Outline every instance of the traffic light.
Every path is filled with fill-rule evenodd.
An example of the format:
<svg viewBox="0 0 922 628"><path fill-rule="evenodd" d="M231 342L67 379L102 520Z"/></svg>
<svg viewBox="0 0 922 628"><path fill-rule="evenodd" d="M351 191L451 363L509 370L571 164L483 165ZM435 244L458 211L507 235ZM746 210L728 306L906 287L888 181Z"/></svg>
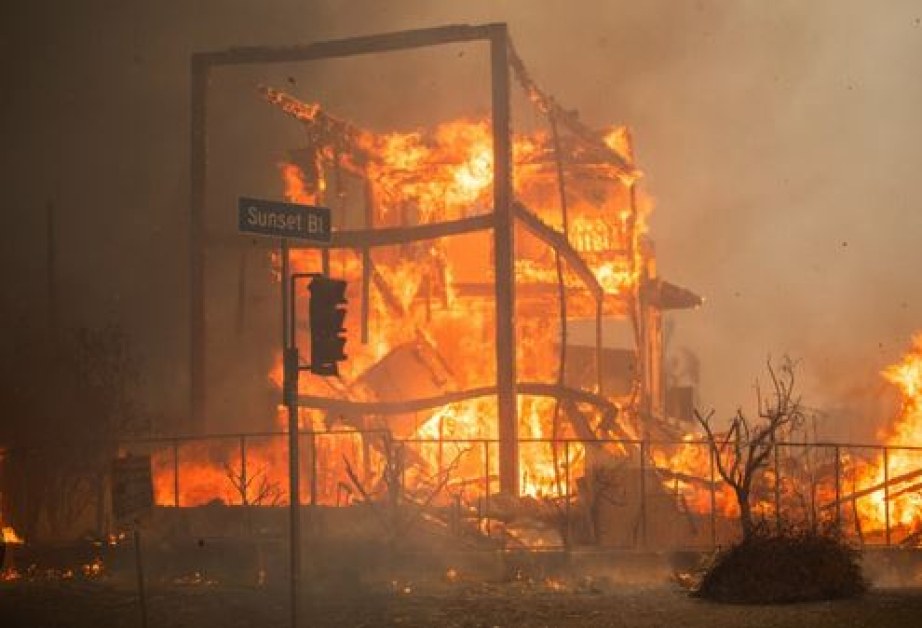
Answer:
<svg viewBox="0 0 922 628"><path fill-rule="evenodd" d="M310 317L311 351L310 369L316 375L339 375L337 362L347 359L343 349L346 343L344 323L347 301L345 297L347 285L346 281L331 279L321 275L313 276L309 285L310 295Z"/></svg>

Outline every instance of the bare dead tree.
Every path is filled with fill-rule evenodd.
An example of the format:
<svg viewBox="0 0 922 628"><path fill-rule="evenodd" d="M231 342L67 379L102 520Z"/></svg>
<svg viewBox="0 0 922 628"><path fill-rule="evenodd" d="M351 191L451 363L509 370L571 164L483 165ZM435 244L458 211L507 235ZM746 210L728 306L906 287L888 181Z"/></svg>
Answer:
<svg viewBox="0 0 922 628"><path fill-rule="evenodd" d="M399 539L405 537L414 523L420 519L419 514L425 511L446 487L457 469L463 456L470 452L470 448L460 449L448 465L432 478L434 483L429 488L428 493L420 500L411 495L403 484L402 476L406 462L403 446L398 444L387 434L385 438L385 465L377 484L384 487L384 501L376 500L373 494L359 478L348 459L343 457L346 473L355 489L362 498L364 503L370 506L386 532L389 543L394 543Z"/></svg>
<svg viewBox="0 0 922 628"><path fill-rule="evenodd" d="M49 328L34 316L2 321L5 328L16 330L9 334L0 353L0 381L4 382L3 401L6 420L0 421L0 446L8 448L1 488L12 525L27 538L66 538L96 527L96 534L104 533L106 480L119 438L150 433L149 419L135 401L141 376L126 333L115 324L96 328L63 325ZM88 516L96 505L95 527Z"/></svg>
<svg viewBox="0 0 922 628"><path fill-rule="evenodd" d="M777 368L769 357L767 361L770 389L764 397L758 382L756 388L758 420L750 420L739 408L730 422L729 429L723 433L716 433L712 424L714 409L705 414L696 409L694 415L704 430L720 476L734 491L740 510L740 523L744 538L748 538L754 530L751 497L753 482L767 465L769 458L782 435L796 429L803 423L806 413L800 397L795 391L796 379L795 375L796 363L786 356Z"/></svg>
<svg viewBox="0 0 922 628"><path fill-rule="evenodd" d="M265 466L244 477L242 468L236 469L228 463L224 463L225 474L235 490L239 493L242 506L276 506L281 502L282 490L278 482L269 481L268 470Z"/></svg>

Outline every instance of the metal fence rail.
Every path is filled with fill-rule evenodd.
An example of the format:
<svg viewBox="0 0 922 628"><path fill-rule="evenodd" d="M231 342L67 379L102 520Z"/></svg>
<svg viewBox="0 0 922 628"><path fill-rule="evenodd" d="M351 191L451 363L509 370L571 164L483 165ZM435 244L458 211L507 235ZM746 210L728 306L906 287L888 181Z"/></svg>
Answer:
<svg viewBox="0 0 922 628"><path fill-rule="evenodd" d="M676 519L695 533L675 536L673 545L717 546L734 540L736 508L731 489L716 472L713 453L705 440L649 441L622 439L521 439L518 444L522 463L521 491L538 501L559 505L565 520L564 543L568 543L579 510L585 510L590 476L605 475L606 464L598 462L603 451L610 468L615 460L623 483L615 516L633 517L637 525L626 545L641 546L663 542L663 527L675 526ZM819 443L780 443L753 489L754 513L765 524L834 525L861 544L889 546L910 541L913 531L908 522L907 497L922 492L922 447ZM456 504L476 512L478 517L490 519L498 487L498 439L393 439L384 431L302 432L300 444L306 453L299 473L304 480L298 502L306 505L336 507L382 496L390 481L413 498L433 505ZM265 432L130 440L120 443L123 450L153 454L159 506L198 506L216 499L231 505L268 506L288 503L285 432ZM530 459L553 460L550 475L533 475ZM216 482L215 470L225 470L225 483Z"/></svg>
<svg viewBox="0 0 922 628"><path fill-rule="evenodd" d="M594 530L596 543L612 547L716 547L733 541L738 536L737 509L732 489L719 477L711 450L704 440L646 441L623 439L590 440L572 439L520 439L521 493L560 519L560 537L565 546L583 543L591 513L611 524L608 530ZM805 443L780 443L753 488L754 514L767 525L836 526L849 538L865 546L920 545L918 529L922 516L922 447L825 442ZM498 439L395 439L385 430L366 431L308 431L300 434L300 505L333 508L371 501L385 502L395 490L407 502L478 519L488 531L509 502L499 498ZM167 509L213 504L267 508L289 504L287 432L259 432L124 439L116 444L118 452L151 455L157 505ZM42 447L5 449L0 464L2 474L50 463L60 449L82 446L74 443L45 443ZM5 496L5 514L30 500L27 494ZM88 515L100 509L93 504L87 510Z"/></svg>

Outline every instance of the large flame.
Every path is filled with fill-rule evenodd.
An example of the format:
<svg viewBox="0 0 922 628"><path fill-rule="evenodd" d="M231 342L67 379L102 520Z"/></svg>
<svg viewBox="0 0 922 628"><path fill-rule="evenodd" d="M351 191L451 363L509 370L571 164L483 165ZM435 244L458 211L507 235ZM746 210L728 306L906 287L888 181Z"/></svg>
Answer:
<svg viewBox="0 0 922 628"><path fill-rule="evenodd" d="M319 378L301 377L301 393L373 401L376 396L362 376L404 345L434 347L444 389L490 386L494 381L491 241L487 234L477 234L372 250L373 273L368 307L368 343L362 342L358 315L364 267L361 253L340 250L329 253L331 274L349 281L348 360L341 368L345 390ZM279 164L284 196L291 202L330 205L335 223L356 196L364 197L366 220L380 228L455 220L492 212L493 154L491 126L486 119L461 119L443 123L431 130L372 134L331 116L316 104L303 104L280 92L264 91L268 99L308 127L311 146L296 159ZM571 246L582 255L608 296L607 312L624 316L645 272L653 268L651 249L641 246L651 202L633 187L636 173L627 176L610 160L595 160L576 149L568 149L568 235ZM405 480L443 484L453 491L473 494L497 489L498 451L486 441L496 440L496 400L486 397L418 413L398 437L419 443L406 463ZM517 237L516 281L540 295L517 307L519 372L552 383L557 377L557 272L552 249L520 228ZM552 228L563 229L554 145L546 131L513 138L515 197ZM215 499L242 504L248 496L233 482L240 465L233 446L190 450L180 457L179 505L195 505ZM355 475L359 466L372 486L392 455L384 448L345 436L317 438L317 461L328 466L318 481L319 502L340 501L344 464ZM548 443L522 443L520 461L522 494L537 496L570 492L576 478L567 476L586 456L582 445L553 446ZM556 439L576 437L566 421L556 420L553 400L523 397L519 398L519 432L522 439ZM262 469L270 483L286 488L283 439L248 446L248 470ZM301 429L351 431L382 427L369 418L335 416L300 410ZM563 284L571 292L568 317L596 314L579 279L564 267ZM176 501L172 456L167 451L156 465L158 503L169 505ZM630 138L624 128L610 128L599 135L600 143L630 161ZM318 250L295 249L291 254L292 272L319 272L321 260ZM269 375L274 386L281 386L281 355ZM466 477L487 480L468 483Z"/></svg>
<svg viewBox="0 0 922 628"><path fill-rule="evenodd" d="M915 334L909 350L899 362L888 367L882 371L882 376L897 387L901 397L901 406L897 418L881 435L884 444L894 448L888 450L886 470L882 458L860 468L857 488L882 486L888 479L892 484L888 487L874 491L864 499L859 500L856 505L865 528L880 530L886 526L888 516L891 527L901 526L913 530L922 525L922 451L899 448L917 446L922 440L922 334ZM890 496L888 513L886 497ZM905 481L898 481L903 476L907 476Z"/></svg>
<svg viewBox="0 0 922 628"><path fill-rule="evenodd" d="M839 446L840 459L837 465L830 461L817 476L815 462L806 463L807 458L789 456L782 467L778 488L779 506L787 517L796 523L796 511L803 508L804 500L812 500L815 518L829 520L837 512L845 519L850 520L861 534L882 536L889 525L891 536L898 532L909 534L922 530L922 450L916 449L922 441L922 334L916 334L909 350L900 361L884 369L881 375L898 389L901 401L899 413L880 435L881 445L872 448ZM653 453L655 465L676 475L663 483L667 488L671 483L681 492L693 511L703 514L710 511L711 487L706 483L688 481L712 478L708 448L700 435L688 434L685 443L670 450L662 449ZM752 496L754 511L772 517L776 509L774 457L764 471L761 491ZM733 495L725 483L715 488L715 508L722 514L732 516L738 511ZM796 451L816 450L814 456L821 455L826 448L807 444ZM836 507L836 484L842 503Z"/></svg>

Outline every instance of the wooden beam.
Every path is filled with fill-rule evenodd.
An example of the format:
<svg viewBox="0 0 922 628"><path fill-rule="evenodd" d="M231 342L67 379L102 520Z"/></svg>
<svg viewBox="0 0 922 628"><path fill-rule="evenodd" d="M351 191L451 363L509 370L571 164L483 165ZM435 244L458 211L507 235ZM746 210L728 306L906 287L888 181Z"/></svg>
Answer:
<svg viewBox="0 0 922 628"><path fill-rule="evenodd" d="M667 479L672 480L677 480L699 485L704 488L717 490L723 482L719 480L710 481L710 479L675 471L662 467L654 467L656 472Z"/></svg>
<svg viewBox="0 0 922 628"><path fill-rule="evenodd" d="M885 489L891 486L905 482L916 478L922 476L922 469L918 469L889 479L874 486L863 489L841 497L821 506L821 509L831 508L836 506L841 503L855 500ZM895 495L890 495L891 498Z"/></svg>
<svg viewBox="0 0 922 628"><path fill-rule="evenodd" d="M630 444L636 445L637 441L632 439L617 423L616 419L619 411L617 407L610 403L604 404L597 401L606 399L588 392L593 397L589 399L579 399L570 393L574 389L568 389L568 393L560 393L555 395L562 399L572 426L579 439L586 441L596 440L600 437L593 431L589 423L589 418L578 408L577 403L580 401L594 405L602 414L602 424L611 424L618 433L618 437L625 445Z"/></svg>
<svg viewBox="0 0 922 628"><path fill-rule="evenodd" d="M387 282L377 269L377 268L369 256L365 262L373 284L380 294L385 304L388 308L393 316L400 318L404 316L406 312L403 306L394 294Z"/></svg>
<svg viewBox="0 0 922 628"><path fill-rule="evenodd" d="M366 345L369 341L370 289L372 265L371 252L369 247L361 247L362 261L361 334L361 342ZM364 218L363 227L367 230L374 230L375 203L374 189L370 182L367 171L364 178L363 194L364 198Z"/></svg>
<svg viewBox="0 0 922 628"><path fill-rule="evenodd" d="M405 50L480 40L495 43L497 36L506 39L506 25L496 23L481 25L450 25L442 27L412 30L283 47L264 46L231 48L226 50L195 53L190 58L190 191L189 202L190 224L189 259L190 338L189 344L190 410L193 421L201 426L206 410L204 271L205 247L207 243L205 228L205 210L207 157L206 116L208 77L212 67L219 66L299 62ZM362 248L362 245L342 245L348 248Z"/></svg>
<svg viewBox="0 0 922 628"><path fill-rule="evenodd" d="M380 415L403 414L438 408L450 404L496 395L498 391L497 386L487 386L464 390L447 392L436 396L396 401L383 401L365 402L308 395L300 395L297 402L300 407L316 409L353 415L357 414ZM618 407L602 396L586 391L563 386L538 382L521 382L515 386L514 394L544 397L556 397L571 403L586 403L594 406L605 415L617 415Z"/></svg>
<svg viewBox="0 0 922 628"><path fill-rule="evenodd" d="M412 413L441 407L450 404L488 396L496 394L496 386L489 386L459 391L450 392L435 396L397 401L386 401L362 402L345 399L303 395L299 396L298 402L301 407L325 410L329 412L348 414L385 415Z"/></svg>
<svg viewBox="0 0 922 628"><path fill-rule="evenodd" d="M595 275L580 255L570 244L561 232L557 231L544 223L532 212L520 202L516 202L514 206L516 218L534 235L554 248L568 263L573 270L591 292L596 301L601 301L604 295L603 291Z"/></svg>
<svg viewBox="0 0 922 628"><path fill-rule="evenodd" d="M492 215L486 214L456 220L405 227L395 227L333 232L330 244L325 247L323 245L295 244L303 248L357 248L389 246L464 234L489 229L493 222Z"/></svg>
<svg viewBox="0 0 922 628"><path fill-rule="evenodd" d="M891 500L906 494L922 492L922 483L917 483L901 489L895 492L890 492L888 495L888 499Z"/></svg>
<svg viewBox="0 0 922 628"><path fill-rule="evenodd" d="M516 298L524 297L543 298L555 298L558 293L556 285L550 282L537 282L529 281L516 284ZM464 282L451 284L453 288L459 296L484 297L492 297L494 292L494 283L474 283ZM588 290L580 286L569 286L565 289L570 298L582 296L588 299L592 296Z"/></svg>
<svg viewBox="0 0 922 628"><path fill-rule="evenodd" d="M205 256L205 205L207 156L206 113L209 66L203 55L192 55L190 66L190 125L189 272L189 311L190 315L189 344L190 414L196 429L202 430L206 407L205 322L204 272Z"/></svg>
<svg viewBox="0 0 922 628"><path fill-rule="evenodd" d="M572 426L577 437L582 440L587 441L595 440L597 436L592 430L588 420L584 414L579 410L577 404L572 401L566 401L564 404L567 416Z"/></svg>
<svg viewBox="0 0 922 628"><path fill-rule="evenodd" d="M409 30L375 35L319 42L305 45L236 47L221 51L203 53L211 65L240 65L270 63L288 63L380 53L489 39L500 31L505 34L506 24L487 24L483 25L451 25L433 28Z"/></svg>
<svg viewBox="0 0 922 628"><path fill-rule="evenodd" d="M518 424L515 390L516 376L515 273L514 261L513 178L510 98L509 45L507 26L503 24L492 30L490 35L492 130L494 167L493 198L495 298L495 348L497 384L500 492L518 497L519 489Z"/></svg>
<svg viewBox="0 0 922 628"><path fill-rule="evenodd" d="M575 111L563 108L554 98L539 88L528 72L514 48L510 44L509 59L516 78L531 100L537 103L539 110L545 113L550 113L570 131L574 136L606 157L607 161L629 176L634 177L639 175L632 164L616 151L607 145L597 133L590 129L581 121Z"/></svg>

